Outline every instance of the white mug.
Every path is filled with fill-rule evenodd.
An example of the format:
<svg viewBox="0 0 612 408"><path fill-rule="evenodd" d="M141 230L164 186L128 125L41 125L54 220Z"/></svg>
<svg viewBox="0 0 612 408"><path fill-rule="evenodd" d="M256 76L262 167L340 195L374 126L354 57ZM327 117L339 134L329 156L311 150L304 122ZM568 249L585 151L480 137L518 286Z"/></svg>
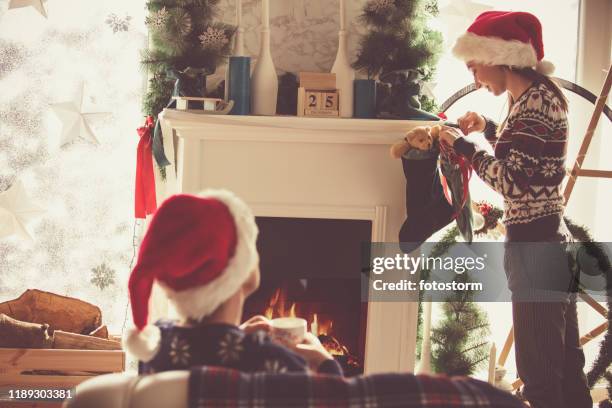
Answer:
<svg viewBox="0 0 612 408"><path fill-rule="evenodd" d="M280 318L271 319L271 330L270 332L272 339L286 346L292 346L302 342L304 340L306 333L307 323L305 319L292 317L284 317Z"/></svg>

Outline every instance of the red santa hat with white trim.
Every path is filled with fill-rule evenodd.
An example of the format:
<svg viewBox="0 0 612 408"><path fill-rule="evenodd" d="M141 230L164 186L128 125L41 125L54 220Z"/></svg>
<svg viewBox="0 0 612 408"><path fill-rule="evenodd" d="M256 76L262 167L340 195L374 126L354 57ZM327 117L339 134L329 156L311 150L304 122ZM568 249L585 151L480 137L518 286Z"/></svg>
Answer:
<svg viewBox="0 0 612 408"><path fill-rule="evenodd" d="M537 17L527 12L488 11L479 15L466 32L457 39L452 51L455 56L466 62L472 62L489 65L504 65L523 68L530 67L545 75L551 75L554 71L554 66L551 62L543 60L544 56L544 49L542 37L542 26Z"/></svg>
<svg viewBox="0 0 612 408"><path fill-rule="evenodd" d="M124 339L124 347L142 361L149 361L156 355L160 345L160 332L157 327L148 323L149 303L153 282L157 282L166 293L181 317L199 320L215 311L220 305L236 293L257 266L259 261L256 245L258 231L253 214L246 204L231 192L223 190L207 190L197 196L183 194L170 197L156 211L139 249L138 261L131 274L129 281L129 292L135 328L130 330Z"/></svg>

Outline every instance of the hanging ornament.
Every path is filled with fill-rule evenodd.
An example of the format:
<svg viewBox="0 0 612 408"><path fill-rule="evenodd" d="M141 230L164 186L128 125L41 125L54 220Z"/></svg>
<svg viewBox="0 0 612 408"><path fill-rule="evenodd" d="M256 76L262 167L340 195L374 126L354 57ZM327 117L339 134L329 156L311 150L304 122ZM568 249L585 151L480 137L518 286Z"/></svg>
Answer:
<svg viewBox="0 0 612 408"><path fill-rule="evenodd" d="M0 238L16 235L26 239L33 239L25 226L44 212L39 206L31 203L29 197L20 181L17 181L4 192L0 192Z"/></svg>
<svg viewBox="0 0 612 408"><path fill-rule="evenodd" d="M62 129L60 147L72 142L80 137L95 144L99 144L87 120L89 118L93 116L104 115L109 115L109 113L103 112L83 112L84 83L82 83L77 97L72 101L64 102L50 105L53 111L63 125Z"/></svg>
<svg viewBox="0 0 612 408"><path fill-rule="evenodd" d="M43 17L47 18L47 14L44 5L44 0L10 0L8 9L13 9L25 7L32 7L40 13Z"/></svg>
<svg viewBox="0 0 612 408"><path fill-rule="evenodd" d="M382 12L386 12L390 10L395 8L395 1L393 0L370 0L366 6L367 10L368 10L377 14Z"/></svg>
<svg viewBox="0 0 612 408"><path fill-rule="evenodd" d="M495 239L501 235L500 226L500 221L503 216L503 210L495 207L489 203L482 201L474 204L475 214L480 214L482 221L478 223L479 225L474 224L474 233L477 235L485 235Z"/></svg>
<svg viewBox="0 0 612 408"><path fill-rule="evenodd" d="M219 50L223 48L229 41L226 35L224 30L218 29L212 27L208 27L208 29L202 34L199 37L201 44L204 49Z"/></svg>
<svg viewBox="0 0 612 408"><path fill-rule="evenodd" d="M113 33L121 32L125 32L129 30L130 22L132 18L131 16L127 15L123 19L114 13L110 13L105 21L108 26L113 30Z"/></svg>
<svg viewBox="0 0 612 408"><path fill-rule="evenodd" d="M181 14L176 17L176 26L180 35L183 36L187 36L192 30L192 20L190 15L186 12Z"/></svg>
<svg viewBox="0 0 612 408"><path fill-rule="evenodd" d="M145 20L145 24L155 30L159 30L165 27L167 21L169 17L169 13L167 12L166 7L164 7L157 11L153 12L148 16L147 16Z"/></svg>

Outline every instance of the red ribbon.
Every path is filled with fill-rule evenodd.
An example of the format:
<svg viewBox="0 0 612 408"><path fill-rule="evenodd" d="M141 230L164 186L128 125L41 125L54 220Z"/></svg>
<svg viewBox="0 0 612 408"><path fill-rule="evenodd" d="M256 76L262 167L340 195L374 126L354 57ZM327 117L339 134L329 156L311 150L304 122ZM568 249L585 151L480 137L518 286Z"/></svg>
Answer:
<svg viewBox="0 0 612 408"><path fill-rule="evenodd" d="M153 132L155 124L152 116L148 116L144 126L137 129L140 139L137 150L137 159L135 189L135 218L144 219L148 215L154 213L157 207L156 200L155 180L154 175L152 154Z"/></svg>
<svg viewBox="0 0 612 408"><path fill-rule="evenodd" d="M469 189L469 183L472 173L472 169L471 165L466 158L456 153L453 148L440 142L440 149L442 154L442 158L449 161L453 165L458 165L461 172L463 188L463 196L461 199L461 204L459 208L453 216L453 219L457 218L461 210L466 205ZM450 205L453 205L453 201L449 190L447 180L440 170L441 182L445 196Z"/></svg>

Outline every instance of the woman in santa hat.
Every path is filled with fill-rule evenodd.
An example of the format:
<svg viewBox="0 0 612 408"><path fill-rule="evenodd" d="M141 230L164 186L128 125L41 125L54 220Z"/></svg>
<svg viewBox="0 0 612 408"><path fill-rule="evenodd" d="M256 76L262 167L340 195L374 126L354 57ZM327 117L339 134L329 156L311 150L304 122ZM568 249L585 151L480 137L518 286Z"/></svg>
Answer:
<svg viewBox="0 0 612 408"><path fill-rule="evenodd" d="M139 372L144 373L186 369L199 365L221 366L248 372L280 372L313 370L322 373L342 375L342 368L323 347L315 336L308 334L304 343L288 349L274 342L267 335L265 319L261 317L250 320L246 325L239 326L245 299L257 289L260 278L256 245L258 230L253 214L246 204L232 193L224 190L208 190L196 196L183 194L170 197L157 210L148 228L139 250L138 261L130 276L129 283L130 300L135 328L130 330L124 340L124 347L141 361ZM154 281L163 289L181 319L177 321L163 320L148 324L149 302Z"/></svg>
<svg viewBox="0 0 612 408"><path fill-rule="evenodd" d="M518 373L524 384L524 395L534 408L592 408L592 402L583 369L585 360L579 341L575 293L575 280L568 267L565 247L572 239L563 220L564 200L562 192L568 136L567 101L558 86L550 78L555 66L543 59L542 27L538 19L530 13L518 12L489 11L481 14L457 41L453 49L454 55L463 60L474 75L476 86L497 95L508 94L510 112L500 126L476 112L468 112L458 120L461 131L446 127L440 134L441 141L469 160L477 176L504 197L504 223L507 231L505 247L504 266L512 296L516 363ZM474 132L482 132L495 150L492 156L463 136Z"/></svg>

